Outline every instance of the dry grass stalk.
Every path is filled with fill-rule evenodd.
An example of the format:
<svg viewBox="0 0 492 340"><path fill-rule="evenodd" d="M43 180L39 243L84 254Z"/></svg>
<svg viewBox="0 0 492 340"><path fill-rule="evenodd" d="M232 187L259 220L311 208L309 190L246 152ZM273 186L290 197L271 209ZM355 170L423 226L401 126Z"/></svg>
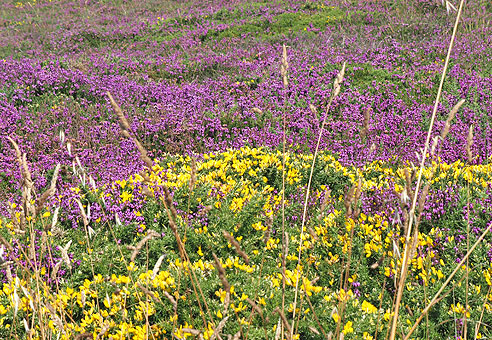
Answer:
<svg viewBox="0 0 492 340"><path fill-rule="evenodd" d="M485 236L490 230L490 228L487 228L461 261L455 268L445 282L440 288L433 298L426 307L420 314L410 330L407 334L402 340L408 340L422 320L427 314L431 308L442 300L457 286L461 285L466 276L462 276L448 291L443 294L442 293L456 273L460 269L465 265L465 263L478 244L480 244Z"/></svg>
<svg viewBox="0 0 492 340"><path fill-rule="evenodd" d="M130 130L130 126L120 107L119 106L114 100L112 96L108 91L107 93L106 93L110 100L112 106L119 120L120 128L123 130L129 131Z"/></svg>
<svg viewBox="0 0 492 340"><path fill-rule="evenodd" d="M369 122L372 111L372 109L373 108L369 107L364 111L363 122L363 127L360 133L361 139L365 139L366 138L368 133L369 133Z"/></svg>
<svg viewBox="0 0 492 340"><path fill-rule="evenodd" d="M198 336L201 332L198 330L190 328L182 328L182 331L185 333L189 333L193 335L194 336Z"/></svg>
<svg viewBox="0 0 492 340"><path fill-rule="evenodd" d="M468 162L470 163L473 161L473 157L471 148L473 144L473 137L474 139L473 132L473 123L469 128L469 132L467 138L466 150Z"/></svg>
<svg viewBox="0 0 492 340"><path fill-rule="evenodd" d="M449 44L447 53L438 89L435 100L430 122L426 139L424 150L422 154L417 183L415 191L419 191L428 150L431 137L442 91L444 82L449 64L452 51L458 27L465 1L461 0L454 24L453 31ZM396 296L394 312L389 340L394 340L396 336L398 322L399 310L404 288L405 287L406 273L407 268L401 267L400 284ZM417 195L415 194L413 198L408 227L407 236L411 233L415 208L416 206ZM406 245L402 263L406 264L409 253L408 244Z"/></svg>
<svg viewBox="0 0 492 340"><path fill-rule="evenodd" d="M142 285L138 283L137 282L137 287L141 290L148 296L152 298L155 302L162 303L161 299L157 298L154 293Z"/></svg>
<svg viewBox="0 0 492 340"><path fill-rule="evenodd" d="M166 298L170 301L174 308L175 310L177 307L177 303L173 296L166 291L163 292L165 293L163 293Z"/></svg>
<svg viewBox="0 0 492 340"><path fill-rule="evenodd" d="M110 325L109 324L105 324L104 326L98 334L97 333L96 340L97 340L101 338L103 338L106 333L110 328Z"/></svg>
<svg viewBox="0 0 492 340"><path fill-rule="evenodd" d="M173 204L172 196L166 185L160 185L164 192L164 197L161 198L169 218L169 225L173 232L179 249L181 259L185 262L190 262L182 241L178 232L177 224L176 222L178 214ZM140 157L144 162L148 168L149 171L152 171L153 163L151 159L147 155L147 151L134 135L132 137L129 130L130 126L121 109L114 100L109 92L106 92L114 109L119 119L123 135L127 138L133 139L140 153ZM191 271L188 271L199 308L202 313L202 320L205 328L207 327L207 323L204 317L204 314L197 290L197 286L210 319L212 319L212 317L205 298L195 274L191 267ZM150 183L150 179L149 176L143 176L146 182Z"/></svg>
<svg viewBox="0 0 492 340"><path fill-rule="evenodd" d="M68 254L68 250L72 242L71 240L63 247L59 247L63 261L66 263L67 266L71 271L72 267L71 262L69 257Z"/></svg>
<svg viewBox="0 0 492 340"><path fill-rule="evenodd" d="M344 205L346 210L346 214L347 216L351 216L352 214L352 204L355 200L355 193L356 189L355 185L352 185L352 186L346 194L345 193L344 200Z"/></svg>
<svg viewBox="0 0 492 340"><path fill-rule="evenodd" d="M325 339L328 339L328 336L325 332L313 306L308 294L305 294L305 296L307 300L312 312L313 312L313 315L318 326L321 330ZM315 328L310 326L309 329L314 333L317 335L320 335L319 331ZM311 284L315 284L319 279L319 277L315 277L311 282Z"/></svg>
<svg viewBox="0 0 492 340"><path fill-rule="evenodd" d="M153 230L149 230L146 236L141 240L137 243L137 245L133 251L131 255L130 261L134 263L135 259L139 252L146 243L150 240L154 238L159 238L161 235L155 231Z"/></svg>
<svg viewBox="0 0 492 340"><path fill-rule="evenodd" d="M326 190L322 203L321 204L320 210L322 214L326 209L327 208L329 203L330 203L331 192L330 188L327 192Z"/></svg>
<svg viewBox="0 0 492 340"><path fill-rule="evenodd" d="M167 186L163 186L164 194L164 202L166 205L167 210L170 211L171 216L170 223L170 227L177 232L176 217L177 219L178 214L175 207L174 206L172 196Z"/></svg>
<svg viewBox="0 0 492 340"><path fill-rule="evenodd" d="M285 243L285 204L286 168L286 137L287 115L286 115L288 99L287 90L289 85L287 75L289 65L287 59L287 52L285 44L282 45L282 57L280 69L284 88L284 105L282 113L282 180L281 211L282 225L281 229L282 235L282 253L284 255ZM285 270L285 259L282 254L282 268L283 273L282 277L281 306L283 311L285 307L285 293L286 289ZM283 337L284 330L282 326L281 332Z"/></svg>
<svg viewBox="0 0 492 340"><path fill-rule="evenodd" d="M405 175L405 179L406 183L405 188L407 195L408 198L410 198L414 197L414 193L412 189L412 182L410 174L407 168L405 168L404 171Z"/></svg>
<svg viewBox="0 0 492 340"><path fill-rule="evenodd" d="M350 217L351 218L355 218L359 215L360 211L361 210L357 207L357 203L359 200L361 195L362 183L361 177L359 177L358 182L356 187L355 183L351 188L346 194L344 198L344 205L346 209L346 216ZM352 207L355 204L356 206L354 211Z"/></svg>
<svg viewBox="0 0 492 340"><path fill-rule="evenodd" d="M452 109L449 113L448 117L442 130L440 135L441 139L445 139L450 129L451 123L455 116L458 111L465 101L465 99L461 99Z"/></svg>
<svg viewBox="0 0 492 340"><path fill-rule="evenodd" d="M7 249L9 253L14 253L14 251L12 246L1 234L0 236L0 243ZM18 258L14 257L13 260L16 266L16 268L20 268L26 272L28 271L28 270L25 265L21 262L20 262ZM4 265L6 265L7 276L8 278L10 274L10 282L14 281L14 280L10 271L10 267L11 261L9 261L4 263Z"/></svg>
<svg viewBox="0 0 492 340"><path fill-rule="evenodd" d="M345 61L342 67L334 81L332 93L330 97L325 111L326 113L322 123L318 137L316 146L314 154L307 186L303 210L302 222L301 225L300 240L302 240L304 233L304 229L306 222L308 202L310 194L310 191L312 180L316 159L324 130L326 123L329 111L333 102L339 94L341 90L341 83L343 82L346 65ZM295 321L296 307L299 287L298 283L298 279L296 283L294 300L293 307L293 322ZM301 254L302 248L300 245L298 252L298 259L297 266L299 266L301 261ZM290 333L290 338L293 338L293 333ZM291 327L291 332L293 332L293 327Z"/></svg>
<svg viewBox="0 0 492 340"><path fill-rule="evenodd" d="M228 281L227 280L225 270L221 264L215 253L212 253L214 259L214 263L217 270L218 270L218 274L225 291L229 293L230 293L230 289L231 287Z"/></svg>
<svg viewBox="0 0 492 340"><path fill-rule="evenodd" d="M77 198L74 200L77 202L80 212L82 216L84 227L87 227L89 225L89 221L85 212L83 205L79 199Z"/></svg>
<svg viewBox="0 0 492 340"><path fill-rule="evenodd" d="M13 280L14 280L12 274L10 266L11 263L12 265L12 263L10 260L9 263L5 263L6 267L5 266L6 271L6 275L9 283L12 284Z"/></svg>
<svg viewBox="0 0 492 340"><path fill-rule="evenodd" d="M311 112L314 116L315 117L317 118L318 116L318 111L316 107L312 104L309 104L309 108Z"/></svg>
<svg viewBox="0 0 492 340"><path fill-rule="evenodd" d="M35 212L34 207L31 202L34 189L31 174L27 165L26 154L22 154L18 145L11 137L7 136L7 138L13 146L15 150L17 159L21 173L23 181L22 186L22 211L20 223L21 230L25 229L26 221L26 216L33 216Z"/></svg>
<svg viewBox="0 0 492 340"><path fill-rule="evenodd" d="M431 149L431 155L434 156L435 152L435 150L437 146L439 140L439 136L435 136L433 139L433 141Z"/></svg>
<svg viewBox="0 0 492 340"><path fill-rule="evenodd" d="M165 254L161 255L155 264L153 269L151 278L154 279L157 275L161 266L162 262L166 256L167 255L163 255Z"/></svg>
<svg viewBox="0 0 492 340"><path fill-rule="evenodd" d="M224 237L235 247L236 251L243 259L248 266L249 264L249 259L246 253L241 249L240 245L231 234L224 230L223 233Z"/></svg>
<svg viewBox="0 0 492 340"><path fill-rule="evenodd" d="M311 326L309 326L308 329L313 333L316 335L320 335L320 332L315 328Z"/></svg>
<svg viewBox="0 0 492 340"><path fill-rule="evenodd" d="M57 328L61 331L64 336L66 333L64 329L62 320L60 318L57 314L53 306L48 302L45 305L47 308L53 321Z"/></svg>
<svg viewBox="0 0 492 340"><path fill-rule="evenodd" d="M283 263L284 269L284 275L285 273L286 265L285 260L288 254L289 248L289 235L286 231L285 234L285 246L283 250L283 254L284 264Z"/></svg>
<svg viewBox="0 0 492 340"><path fill-rule="evenodd" d="M259 115L263 115L263 111L261 109L254 107L253 109L252 107L252 112Z"/></svg>
<svg viewBox="0 0 492 340"><path fill-rule="evenodd" d="M319 241L319 238L315 231L310 227L308 229L309 233L311 236L315 241Z"/></svg>
<svg viewBox="0 0 492 340"><path fill-rule="evenodd" d="M215 339L217 336L220 340L220 336L219 335L223 328L224 328L229 317L230 316L225 316L219 323L217 326L214 330L213 334L210 336L210 340L215 340Z"/></svg>
<svg viewBox="0 0 492 340"><path fill-rule="evenodd" d="M246 299L246 300L252 307L261 317L263 320L263 312L261 308L252 300L249 298Z"/></svg>
<svg viewBox="0 0 492 340"><path fill-rule="evenodd" d="M362 191L362 179L360 176L358 179L357 187L354 198L355 208L355 210L352 216L353 219L357 219L360 213L360 209L358 205L358 203L360 199Z"/></svg>
<svg viewBox="0 0 492 340"><path fill-rule="evenodd" d="M431 155L435 155L435 150L437 146L439 139L444 140L447 136L450 130L452 120L453 120L456 114L465 101L466 100L462 99L455 105L449 113L447 119L439 136L434 137L434 138L431 150Z"/></svg>
<svg viewBox="0 0 492 340"><path fill-rule="evenodd" d="M115 101L110 93L106 92L107 95L110 100L112 106L119 120L120 127L122 131L123 136L127 138L132 139L136 145L138 150L139 150L141 159L143 160L147 167L151 170L153 166L153 162L148 156L148 152L143 146L138 139L130 134L130 126L119 105Z"/></svg>
<svg viewBox="0 0 492 340"><path fill-rule="evenodd" d="M278 313L282 321L283 325L287 331L285 334L287 338L287 340L292 340L293 338L292 334L293 330L292 330L290 325L284 314L282 310L281 311L278 307L274 309L274 312Z"/></svg>
<svg viewBox="0 0 492 340"><path fill-rule="evenodd" d="M282 322L281 324L281 319L279 316L279 319L277 323L276 328L274 340L279 340L281 335L281 330L282 326L281 328Z"/></svg>
<svg viewBox="0 0 492 340"><path fill-rule="evenodd" d="M56 183L57 181L60 168L60 164L58 164L55 168L53 176L51 181L50 186L41 196L37 201L36 207L35 210L35 215L37 215L43 208L48 198L52 196L55 192L56 188Z"/></svg>
<svg viewBox="0 0 492 340"><path fill-rule="evenodd" d="M289 66L287 58L287 51L286 46L287 45L283 44L282 52L281 69L281 74L284 87L285 88L287 88L289 83L288 82L287 73Z"/></svg>
<svg viewBox="0 0 492 340"><path fill-rule="evenodd" d="M420 196L418 206L418 210L419 218L420 220L420 215L422 214L425 204L427 196L429 192L429 188L430 188L429 184L426 184Z"/></svg>
<svg viewBox="0 0 492 340"><path fill-rule="evenodd" d="M55 282L56 280L56 274L57 276L59 269L60 271L61 263L62 265L63 261L58 261L55 265L55 266L52 271L50 276L51 280L51 281Z"/></svg>
<svg viewBox="0 0 492 340"><path fill-rule="evenodd" d="M43 254L46 252L48 245L47 233L44 231L42 231L41 236L41 245L40 258L43 258Z"/></svg>

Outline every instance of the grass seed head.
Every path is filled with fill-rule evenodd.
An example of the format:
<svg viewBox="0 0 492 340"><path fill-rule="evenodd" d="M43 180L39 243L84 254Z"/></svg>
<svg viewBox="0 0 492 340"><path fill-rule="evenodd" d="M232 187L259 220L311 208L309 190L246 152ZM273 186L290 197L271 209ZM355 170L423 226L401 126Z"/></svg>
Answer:
<svg viewBox="0 0 492 340"><path fill-rule="evenodd" d="M218 274L225 291L229 293L230 293L230 289L231 287L228 281L227 280L225 270L221 264L218 258L215 253L212 253L214 259L214 263L217 270L218 270Z"/></svg>
<svg viewBox="0 0 492 340"><path fill-rule="evenodd" d="M285 88L287 88L289 84L288 81L287 74L289 66L287 56L287 51L286 46L287 45L283 44L282 55L281 68L280 66L282 79L284 87Z"/></svg>
<svg viewBox="0 0 492 340"><path fill-rule="evenodd" d="M469 128L469 132L467 138L466 150L468 162L471 163L473 160L473 156L471 148L473 144L473 137L474 139L473 130L473 123Z"/></svg>
<svg viewBox="0 0 492 340"><path fill-rule="evenodd" d="M130 261L133 262L141 249L147 242L154 238L157 238L161 236L160 234L153 230L148 230L148 232L146 236L141 240L137 243L137 245L133 251L131 255Z"/></svg>
<svg viewBox="0 0 492 340"><path fill-rule="evenodd" d="M420 196L418 204L418 212L419 216L422 214L425 204L427 196L429 192L429 188L430 188L429 184L426 184Z"/></svg>
<svg viewBox="0 0 492 340"><path fill-rule="evenodd" d="M120 107L115 101L110 93L111 92L106 92L107 95L110 100L110 102L119 120L120 126L122 130L126 130L128 131L130 130L130 126Z"/></svg>
<svg viewBox="0 0 492 340"><path fill-rule="evenodd" d="M263 115L263 111L261 109L254 107L253 109L252 107L252 112L259 115Z"/></svg>
<svg viewBox="0 0 492 340"><path fill-rule="evenodd" d="M243 259L248 266L249 264L249 259L246 253L241 249L240 245L231 234L224 230L223 233L224 237L234 246L237 252Z"/></svg>

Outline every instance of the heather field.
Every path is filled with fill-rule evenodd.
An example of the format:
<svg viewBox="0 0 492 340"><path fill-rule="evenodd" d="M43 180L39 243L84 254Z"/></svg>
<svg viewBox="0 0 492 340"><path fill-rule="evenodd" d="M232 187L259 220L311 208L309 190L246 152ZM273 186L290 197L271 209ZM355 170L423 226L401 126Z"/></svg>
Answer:
<svg viewBox="0 0 492 340"><path fill-rule="evenodd" d="M492 3L488 0L311 0L231 1L110 0L6 0L0 2L0 288L0 339L273 339L277 340L312 339L492 339L492 156Z"/></svg>

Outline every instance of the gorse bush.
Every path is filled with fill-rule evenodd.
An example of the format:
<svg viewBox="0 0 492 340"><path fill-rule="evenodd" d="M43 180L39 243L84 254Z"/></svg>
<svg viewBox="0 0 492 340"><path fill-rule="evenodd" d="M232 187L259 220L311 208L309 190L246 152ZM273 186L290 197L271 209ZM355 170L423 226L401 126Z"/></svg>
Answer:
<svg viewBox="0 0 492 340"><path fill-rule="evenodd" d="M72 242L67 248L68 263L54 247L52 254L60 254L54 269L40 261L28 262L32 276L24 272L4 285L2 296L4 336L12 331L21 332L25 327L19 320L27 320L32 336L40 336L44 319L44 331L70 338L84 333L117 337L123 332L137 338L170 336L173 331L178 338L199 332L207 339L222 320L228 320L220 331L225 334L248 333L254 337L274 337L278 319L272 312L281 302L282 273L278 271L281 265L280 202L278 180L282 169L282 154L264 149L243 148L219 154L207 154L196 163L190 158L172 156L159 162L149 171L116 182L111 187L87 190L80 200L101 205L106 221L99 217L86 226L93 229L86 238L76 230L66 230L61 237ZM286 300L292 301L295 281L299 280L301 294L295 333L301 338L316 338L321 330L334 332L338 325L346 337L373 336L387 332L396 285L395 280L404 240L404 211L407 204L401 198L407 190L405 173L415 170L390 167L380 162L374 162L361 169L343 166L330 154L320 154L312 186L312 199L309 203L308 233L299 239L301 199L299 192L305 191L312 156L291 154L286 159L286 218L289 241L286 253ZM488 227L478 213L464 222L453 220L451 212L461 214L472 206L485 206L488 199L490 166L472 166L459 162L450 165L434 162L424 172L431 186L426 202L420 213L422 230L418 235L416 251L412 258L401 318L412 321L466 252L468 236L472 241ZM452 315L470 320L479 319L487 323L483 300L490 292L490 244L482 243L456 280L452 295L446 296L439 304L440 313L431 313L422 336L428 332L432 337L451 332L456 325L446 320ZM162 186L167 186L172 192L177 224L189 261L182 261L178 244L170 229ZM353 204L361 210L358 216L347 216L347 196L357 184L361 200ZM141 216L141 222L123 226L114 223L113 207L123 207L118 214ZM375 207L369 200L378 192L389 200L395 211L388 211L386 206ZM229 296L218 275L212 253L217 256L231 290ZM443 187L463 188L458 194L439 198L432 192ZM42 230L42 224L50 224L51 215L44 213L38 220L30 220L31 228ZM328 176L346 184L342 190L332 190L322 182ZM11 223L3 223L3 238L13 238ZM64 245L49 232L42 232L48 243ZM192 290L192 272L201 291L197 297ZM439 219L435 219L437 201L445 207ZM286 314L293 312L291 301L285 306ZM462 281L470 267L467 285ZM469 295L467 308L461 301ZM299 246L302 258L297 265ZM17 272L13 262L9 271ZM51 283L42 278L56 278ZM59 288L53 294L50 286ZM20 254L19 261L27 259Z"/></svg>

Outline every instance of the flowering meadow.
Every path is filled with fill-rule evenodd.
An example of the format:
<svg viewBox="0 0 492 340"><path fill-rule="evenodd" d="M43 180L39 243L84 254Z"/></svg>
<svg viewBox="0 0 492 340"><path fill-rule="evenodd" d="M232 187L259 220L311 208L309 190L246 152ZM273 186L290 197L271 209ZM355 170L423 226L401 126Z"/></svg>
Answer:
<svg viewBox="0 0 492 340"><path fill-rule="evenodd" d="M492 337L492 124L492 5L491 1L373 0L168 1L164 0L8 0L0 2L0 293L0 338L27 339L436 339L488 339Z"/></svg>

